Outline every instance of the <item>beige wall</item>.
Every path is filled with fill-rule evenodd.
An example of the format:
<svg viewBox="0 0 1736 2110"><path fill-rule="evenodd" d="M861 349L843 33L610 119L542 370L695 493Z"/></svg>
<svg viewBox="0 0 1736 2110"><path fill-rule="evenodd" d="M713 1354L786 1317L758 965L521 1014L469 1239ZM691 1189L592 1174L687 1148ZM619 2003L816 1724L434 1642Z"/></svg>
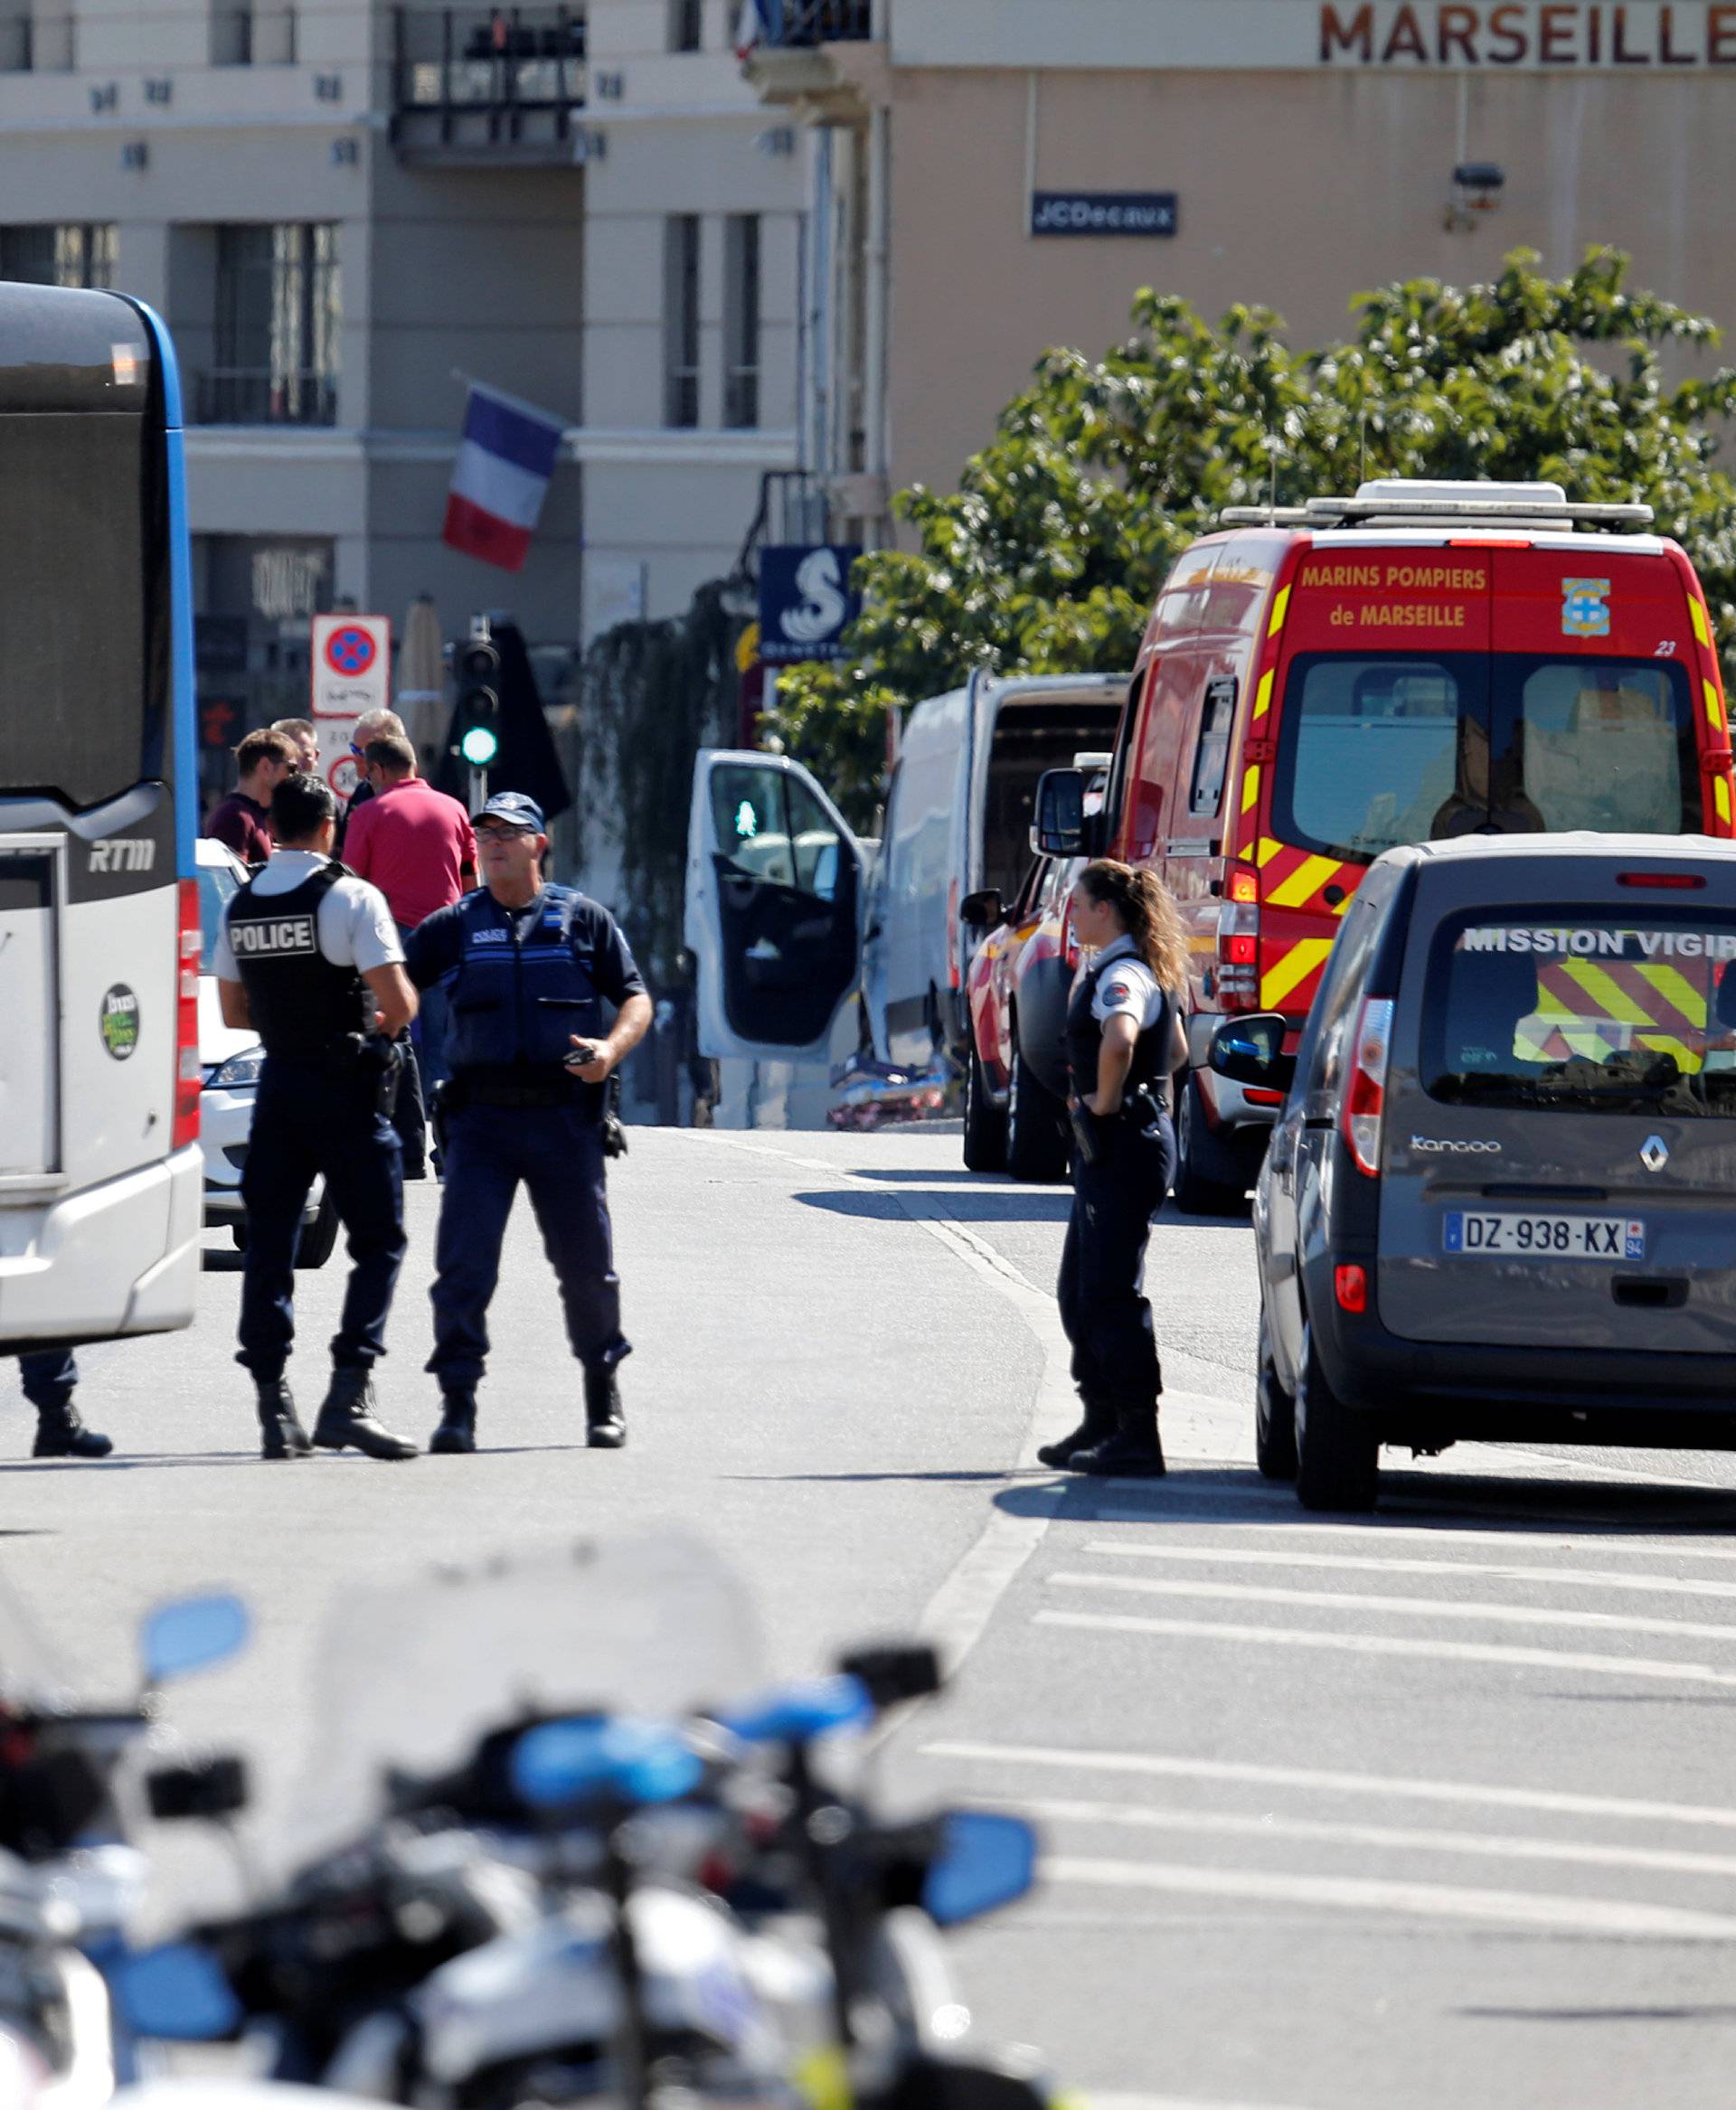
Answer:
<svg viewBox="0 0 1736 2110"><path fill-rule="evenodd" d="M1344 333L1353 294L1392 278L1432 274L1459 281L1493 275L1508 249L1533 245L1552 271L1571 268L1592 241L1612 241L1634 253L1634 281L1736 325L1736 76L1704 72L1658 80L1590 71L1424 76L1378 71L1299 72L899 70L893 75L891 411L895 482L928 481L948 488L1044 347L1061 342L1098 353L1124 333L1131 292L1144 283L1185 296L1214 316L1235 301L1264 302L1284 313L1299 344ZM1180 231L1174 240L1029 237L1027 154L1033 145L1035 188L1175 191ZM1460 157L1498 163L1507 178L1499 206L1467 234L1444 230L1452 169ZM1036 80L1034 137L1027 124Z"/></svg>

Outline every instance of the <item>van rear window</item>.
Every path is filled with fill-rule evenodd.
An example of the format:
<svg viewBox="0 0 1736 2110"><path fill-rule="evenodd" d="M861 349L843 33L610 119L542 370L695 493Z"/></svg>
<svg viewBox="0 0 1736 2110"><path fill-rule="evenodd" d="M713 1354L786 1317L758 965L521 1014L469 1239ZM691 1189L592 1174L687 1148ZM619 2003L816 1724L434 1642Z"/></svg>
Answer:
<svg viewBox="0 0 1736 2110"><path fill-rule="evenodd" d="M1429 1096L1448 1104L1679 1116L1736 1114L1736 914L1712 910L1635 914L1521 905L1456 917L1436 933L1422 1021L1422 1076Z"/></svg>
<svg viewBox="0 0 1736 2110"><path fill-rule="evenodd" d="M1673 660L1632 663L1590 655L1299 655L1288 672L1280 725L1271 832L1279 841L1343 859L1369 861L1392 846L1479 831L1678 833L1702 825L1687 670Z"/></svg>

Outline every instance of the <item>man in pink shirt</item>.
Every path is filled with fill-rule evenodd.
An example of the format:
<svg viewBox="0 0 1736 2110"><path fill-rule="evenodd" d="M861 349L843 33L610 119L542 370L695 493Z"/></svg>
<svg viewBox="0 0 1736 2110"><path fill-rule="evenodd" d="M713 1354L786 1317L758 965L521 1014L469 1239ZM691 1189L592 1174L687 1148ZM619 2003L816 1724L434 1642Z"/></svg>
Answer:
<svg viewBox="0 0 1736 2110"><path fill-rule="evenodd" d="M403 937L438 909L448 907L476 884L476 845L465 805L419 777L415 749L404 736L381 735L368 741L363 756L366 778L375 795L354 812L344 839L344 863L383 892ZM419 1176L426 1154L425 1094L444 1079L447 1003L444 987L426 991L417 1027L419 1061L415 1070L407 1071L398 1097L407 1177Z"/></svg>

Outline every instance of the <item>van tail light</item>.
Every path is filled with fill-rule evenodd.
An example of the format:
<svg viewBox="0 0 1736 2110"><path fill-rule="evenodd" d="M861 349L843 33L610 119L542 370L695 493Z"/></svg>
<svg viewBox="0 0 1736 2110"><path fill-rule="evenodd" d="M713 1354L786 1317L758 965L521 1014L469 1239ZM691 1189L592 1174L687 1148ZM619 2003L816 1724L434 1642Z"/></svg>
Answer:
<svg viewBox="0 0 1736 2110"><path fill-rule="evenodd" d="M956 992L961 987L961 969L959 956L959 914L960 889L958 881L955 876L948 889L947 920L947 934L949 987Z"/></svg>
<svg viewBox="0 0 1736 2110"><path fill-rule="evenodd" d="M171 1134L171 1151L177 1151L198 1141L203 1075L200 1059L198 1008L200 966L203 941L197 879L178 881L178 925L176 956L176 1048L174 1111Z"/></svg>
<svg viewBox="0 0 1736 2110"><path fill-rule="evenodd" d="M1226 869L1218 922L1215 993L1225 1013L1259 1009L1258 962L1260 936L1259 879L1254 866L1232 863Z"/></svg>
<svg viewBox="0 0 1736 2110"><path fill-rule="evenodd" d="M1377 1176L1379 1169L1385 1094L1394 1008L1391 999L1364 998L1358 1017L1344 1113L1344 1133L1356 1167L1365 1175Z"/></svg>
<svg viewBox="0 0 1736 2110"><path fill-rule="evenodd" d="M1643 889L1687 890L1703 889L1706 884L1705 876L1694 873L1666 871L1630 871L1617 874L1618 883L1625 886Z"/></svg>
<svg viewBox="0 0 1736 2110"><path fill-rule="evenodd" d="M1335 1296L1339 1307L1347 1314L1361 1314L1367 1311L1367 1278L1364 1267L1357 1264L1339 1264L1334 1270Z"/></svg>
<svg viewBox="0 0 1736 2110"><path fill-rule="evenodd" d="M1075 971L1079 966L1081 950L1072 919L1070 896L1062 909L1061 940L1062 956L1069 971Z"/></svg>

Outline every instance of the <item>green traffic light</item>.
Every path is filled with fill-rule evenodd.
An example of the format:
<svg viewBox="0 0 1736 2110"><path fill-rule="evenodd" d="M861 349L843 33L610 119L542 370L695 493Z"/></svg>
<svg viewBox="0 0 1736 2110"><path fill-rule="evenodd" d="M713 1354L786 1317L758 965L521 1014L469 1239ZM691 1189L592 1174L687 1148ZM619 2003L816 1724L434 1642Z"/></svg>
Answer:
<svg viewBox="0 0 1736 2110"><path fill-rule="evenodd" d="M465 731L459 744L459 751L465 761L474 768L483 768L492 764L498 754L499 740L494 730L485 726L473 726Z"/></svg>

